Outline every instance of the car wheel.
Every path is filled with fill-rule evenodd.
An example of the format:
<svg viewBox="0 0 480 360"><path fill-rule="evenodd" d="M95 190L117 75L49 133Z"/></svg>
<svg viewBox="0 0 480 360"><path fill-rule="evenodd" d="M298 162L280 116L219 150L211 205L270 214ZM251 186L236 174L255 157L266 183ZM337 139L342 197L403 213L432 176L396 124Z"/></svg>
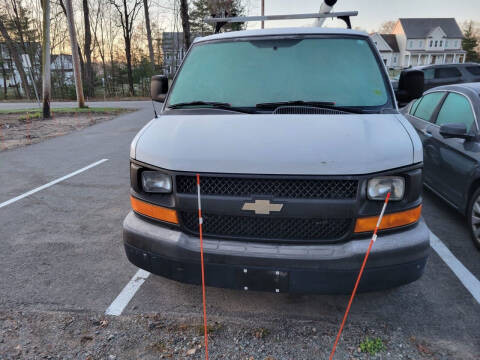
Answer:
<svg viewBox="0 0 480 360"><path fill-rule="evenodd" d="M468 215L468 219L471 236L474 243L476 247L480 249L480 188L474 192L469 204Z"/></svg>

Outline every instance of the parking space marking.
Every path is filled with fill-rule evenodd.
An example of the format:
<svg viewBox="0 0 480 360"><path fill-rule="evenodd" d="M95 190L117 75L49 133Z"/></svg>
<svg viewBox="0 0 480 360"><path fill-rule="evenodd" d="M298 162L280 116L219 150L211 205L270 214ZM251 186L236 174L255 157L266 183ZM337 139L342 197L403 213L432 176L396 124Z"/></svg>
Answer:
<svg viewBox="0 0 480 360"><path fill-rule="evenodd" d="M469 291L476 301L480 304L480 281L462 264L444 244L434 233L430 232L430 240L431 246L458 278L465 288Z"/></svg>
<svg viewBox="0 0 480 360"><path fill-rule="evenodd" d="M108 161L108 159L103 159L98 161L76 171L57 179L50 182L46 184L36 188L16 197L6 201L0 204L0 208L2 208L13 203L31 195L54 185L65 180L81 173L89 169Z"/></svg>
<svg viewBox="0 0 480 360"><path fill-rule="evenodd" d="M128 304L144 282L150 275L150 273L140 268L137 272L127 284L107 309L105 312L106 315L112 315L117 316L121 315L123 311Z"/></svg>

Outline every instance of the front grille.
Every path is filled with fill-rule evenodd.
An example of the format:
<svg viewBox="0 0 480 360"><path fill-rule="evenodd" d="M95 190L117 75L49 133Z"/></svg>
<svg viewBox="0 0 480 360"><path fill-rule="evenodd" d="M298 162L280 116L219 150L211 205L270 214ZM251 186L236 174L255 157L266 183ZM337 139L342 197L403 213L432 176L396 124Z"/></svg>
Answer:
<svg viewBox="0 0 480 360"><path fill-rule="evenodd" d="M290 240L301 241L333 241L338 240L345 236L352 226L353 219L321 219L299 218L276 218L253 216L237 216L223 215L203 214L203 232L205 236L213 236L231 238L246 238L262 240L282 240L286 241ZM194 234L198 234L198 213L181 211L180 214L180 219L183 226L187 231Z"/></svg>
<svg viewBox="0 0 480 360"><path fill-rule="evenodd" d="M201 176L201 190L203 195L243 196L243 197L260 196L270 196L278 198L317 199L352 199L356 198L358 184L358 180L353 180L337 179L333 180L319 179L287 179L265 178L231 177ZM188 194L196 194L196 180L194 176L189 176L181 175L176 177L177 193Z"/></svg>

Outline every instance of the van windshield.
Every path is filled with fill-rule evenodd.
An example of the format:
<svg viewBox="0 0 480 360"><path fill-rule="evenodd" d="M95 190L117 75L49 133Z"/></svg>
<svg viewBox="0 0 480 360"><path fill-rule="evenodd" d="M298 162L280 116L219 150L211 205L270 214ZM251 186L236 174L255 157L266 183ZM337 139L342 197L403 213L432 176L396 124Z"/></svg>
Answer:
<svg viewBox="0 0 480 360"><path fill-rule="evenodd" d="M221 103L240 108L254 108L259 104L295 101L330 103L340 107L371 108L378 108L392 103L381 69L367 40L360 38L330 38L278 39L216 42L194 45L180 70L169 96L167 107L178 104L199 103Z"/></svg>

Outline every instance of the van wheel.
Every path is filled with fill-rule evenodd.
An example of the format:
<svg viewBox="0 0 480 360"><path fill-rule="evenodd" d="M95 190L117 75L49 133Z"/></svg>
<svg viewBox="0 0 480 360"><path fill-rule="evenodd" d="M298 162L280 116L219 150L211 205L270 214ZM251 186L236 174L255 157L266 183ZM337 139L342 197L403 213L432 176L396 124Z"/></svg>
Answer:
<svg viewBox="0 0 480 360"><path fill-rule="evenodd" d="M474 243L476 247L480 249L480 187L474 193L470 201L468 211L468 220L471 236Z"/></svg>

